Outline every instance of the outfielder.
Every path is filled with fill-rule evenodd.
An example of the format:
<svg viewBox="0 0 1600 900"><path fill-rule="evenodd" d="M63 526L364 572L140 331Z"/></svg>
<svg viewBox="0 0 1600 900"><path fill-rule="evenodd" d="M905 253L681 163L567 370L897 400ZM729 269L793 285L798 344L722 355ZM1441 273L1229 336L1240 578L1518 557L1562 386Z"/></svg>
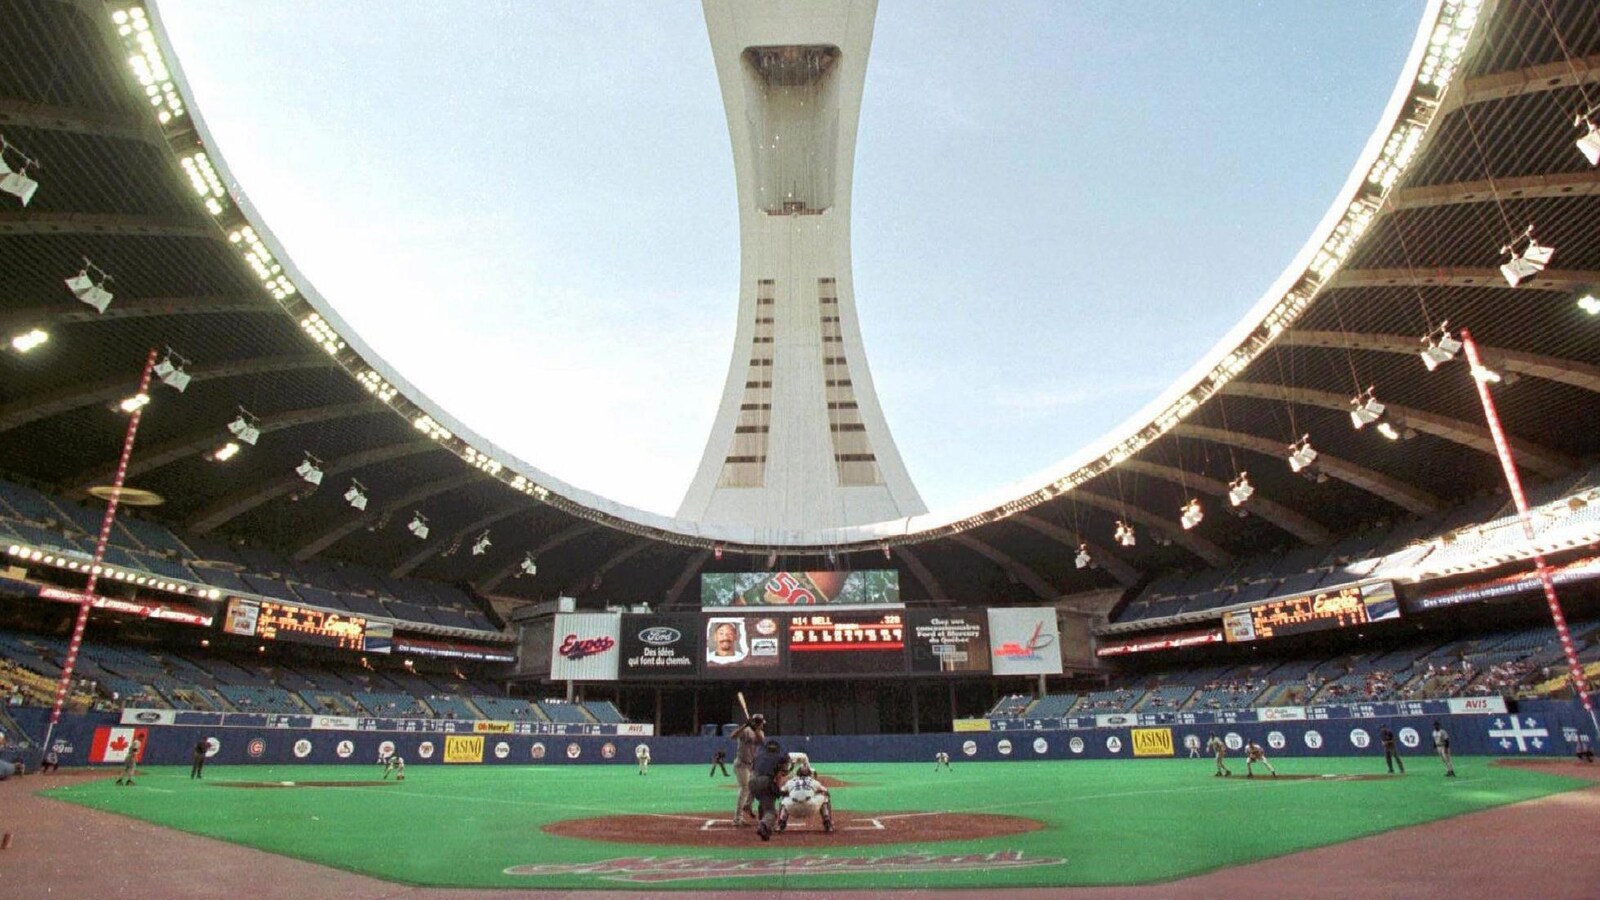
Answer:
<svg viewBox="0 0 1600 900"><path fill-rule="evenodd" d="M937 772L941 767L946 770L950 770L950 760L948 752L942 751L938 751L935 757L935 771Z"/></svg>
<svg viewBox="0 0 1600 900"><path fill-rule="evenodd" d="M791 819L808 822L819 816L824 832L833 832L831 798L829 792L808 764L802 763L796 770L796 775L785 782L782 792L776 827L778 831L784 831Z"/></svg>
<svg viewBox="0 0 1600 900"><path fill-rule="evenodd" d="M642 776L647 774L651 758L650 751L647 745L641 743L636 748L636 756L639 768L639 774Z"/></svg>

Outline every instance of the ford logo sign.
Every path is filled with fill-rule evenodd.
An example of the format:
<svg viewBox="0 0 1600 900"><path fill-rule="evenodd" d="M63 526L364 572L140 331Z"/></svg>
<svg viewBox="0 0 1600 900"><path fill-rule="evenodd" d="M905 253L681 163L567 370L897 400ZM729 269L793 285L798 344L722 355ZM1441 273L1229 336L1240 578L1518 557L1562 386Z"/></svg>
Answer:
<svg viewBox="0 0 1600 900"><path fill-rule="evenodd" d="M682 637L681 632L675 628L664 626L658 626L639 631L639 639L646 644L659 646L677 643Z"/></svg>
<svg viewBox="0 0 1600 900"><path fill-rule="evenodd" d="M161 719L160 713L149 711L145 711L136 714L134 717L139 723L158 723Z"/></svg>

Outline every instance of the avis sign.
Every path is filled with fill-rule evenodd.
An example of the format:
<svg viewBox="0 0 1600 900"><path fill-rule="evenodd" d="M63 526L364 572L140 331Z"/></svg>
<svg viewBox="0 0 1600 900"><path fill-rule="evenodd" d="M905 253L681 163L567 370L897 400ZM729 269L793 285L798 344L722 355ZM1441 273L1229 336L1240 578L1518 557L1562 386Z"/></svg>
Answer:
<svg viewBox="0 0 1600 900"><path fill-rule="evenodd" d="M555 618L552 637L551 678L555 680L594 681L615 681L618 675L620 616L614 613L559 613Z"/></svg>

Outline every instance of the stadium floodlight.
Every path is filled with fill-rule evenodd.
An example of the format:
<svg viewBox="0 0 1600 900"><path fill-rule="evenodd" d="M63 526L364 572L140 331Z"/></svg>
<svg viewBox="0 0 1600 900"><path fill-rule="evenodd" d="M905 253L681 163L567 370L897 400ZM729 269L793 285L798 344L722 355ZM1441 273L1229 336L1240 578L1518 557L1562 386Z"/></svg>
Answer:
<svg viewBox="0 0 1600 900"><path fill-rule="evenodd" d="M1083 569L1089 567L1092 563L1092 558L1086 543L1079 543L1074 561L1077 569Z"/></svg>
<svg viewBox="0 0 1600 900"><path fill-rule="evenodd" d="M1377 422L1383 417L1386 407L1375 399L1375 387L1370 386L1366 391L1353 397L1350 402L1351 406L1350 417L1354 428L1359 430L1366 426Z"/></svg>
<svg viewBox="0 0 1600 900"><path fill-rule="evenodd" d="M1403 434L1390 422L1384 421L1378 423L1376 427L1377 432L1385 438L1391 441L1399 440Z"/></svg>
<svg viewBox="0 0 1600 900"><path fill-rule="evenodd" d="M103 313L115 296L104 287L112 280L111 276L100 269L86 258L83 267L76 275L67 278L63 281L76 298ZM100 278L95 278L96 273Z"/></svg>
<svg viewBox="0 0 1600 900"><path fill-rule="evenodd" d="M532 576L537 574L537 565L533 552L526 552L523 560L519 565L518 578L525 576Z"/></svg>
<svg viewBox="0 0 1600 900"><path fill-rule="evenodd" d="M1203 521L1204 513L1198 498L1192 498L1181 508L1180 523L1184 530L1191 530Z"/></svg>
<svg viewBox="0 0 1600 900"><path fill-rule="evenodd" d="M10 340L10 345L17 354L25 354L39 347L49 340L49 334L41 329L34 328L29 331L17 334Z"/></svg>
<svg viewBox="0 0 1600 900"><path fill-rule="evenodd" d="M123 400L118 404L118 408L123 412L131 414L141 409L149 403L151 398L147 393L138 393Z"/></svg>
<svg viewBox="0 0 1600 900"><path fill-rule="evenodd" d="M1249 481L1247 472L1243 471L1229 484L1228 496L1231 506L1240 507L1251 498L1255 490Z"/></svg>
<svg viewBox="0 0 1600 900"><path fill-rule="evenodd" d="M238 454L241 448L237 442L229 441L214 451L210 455L210 459L215 462L225 462L231 459Z"/></svg>
<svg viewBox="0 0 1600 900"><path fill-rule="evenodd" d="M323 478L323 471L320 465L321 461L312 455L307 453L302 461L295 469L296 474L304 481L314 486L319 486Z"/></svg>
<svg viewBox="0 0 1600 900"><path fill-rule="evenodd" d="M1530 224L1524 234L1502 247L1501 252L1510 255L1510 259L1500 267L1500 271L1512 288L1518 287L1522 282L1544 270L1553 259L1555 248L1539 244L1533 237L1534 226ZM1526 239L1526 246L1519 252L1516 248Z"/></svg>
<svg viewBox="0 0 1600 900"><path fill-rule="evenodd" d="M367 508L368 500L364 486L358 480L352 480L350 486L343 495L343 499L353 508L359 511L363 511Z"/></svg>
<svg viewBox="0 0 1600 900"><path fill-rule="evenodd" d="M1576 118L1575 127L1586 127L1586 133L1576 140L1575 145L1591 166L1600 165L1600 130L1589 117L1589 113L1580 113Z"/></svg>
<svg viewBox="0 0 1600 900"><path fill-rule="evenodd" d="M1421 338L1425 348L1419 354L1429 372L1434 371L1441 364L1453 360L1461 349L1462 343L1453 337L1448 328L1448 320L1440 323L1439 328Z"/></svg>
<svg viewBox="0 0 1600 900"><path fill-rule="evenodd" d="M1116 523L1116 527L1114 535L1116 542L1123 547L1135 547L1137 540L1136 534L1133 528L1120 519Z"/></svg>
<svg viewBox="0 0 1600 900"><path fill-rule="evenodd" d="M1290 445L1288 460L1292 471L1297 474L1307 471L1313 466L1319 454L1311 445L1308 434L1302 436L1298 441Z"/></svg>
<svg viewBox="0 0 1600 900"><path fill-rule="evenodd" d="M257 444L260 436L259 420L241 406L240 413L227 427L228 431L240 441L253 446Z"/></svg>
<svg viewBox="0 0 1600 900"><path fill-rule="evenodd" d="M424 540L428 537L429 529L426 518L419 512L414 512L412 520L408 524L406 529L419 539Z"/></svg>
<svg viewBox="0 0 1600 900"><path fill-rule="evenodd" d="M168 348L166 356L154 367L153 372L162 382L180 393L184 392L192 377L182 368L188 361Z"/></svg>
<svg viewBox="0 0 1600 900"><path fill-rule="evenodd" d="M486 530L476 537L471 549L472 556L480 556L485 554L488 549L492 546L490 538L490 532Z"/></svg>
<svg viewBox="0 0 1600 900"><path fill-rule="evenodd" d="M0 190L17 197L20 201L22 206L26 207L39 186L37 181L28 175L29 170L38 168L37 162L23 153L0 136ZM16 170L12 168L6 157L8 151L19 161Z"/></svg>
<svg viewBox="0 0 1600 900"><path fill-rule="evenodd" d="M1586 293L1577 300L1577 306L1584 312L1592 316L1600 316L1600 296L1592 293Z"/></svg>

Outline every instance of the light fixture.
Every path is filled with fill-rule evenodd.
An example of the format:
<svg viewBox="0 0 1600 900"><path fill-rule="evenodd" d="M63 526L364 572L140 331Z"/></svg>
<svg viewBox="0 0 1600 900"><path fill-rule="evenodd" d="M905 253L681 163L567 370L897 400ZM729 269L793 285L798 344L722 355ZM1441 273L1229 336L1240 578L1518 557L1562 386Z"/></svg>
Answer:
<svg viewBox="0 0 1600 900"><path fill-rule="evenodd" d="M1310 444L1309 435L1307 434L1288 447L1290 451L1288 459L1292 471L1298 474L1306 471L1314 464L1319 454Z"/></svg>
<svg viewBox="0 0 1600 900"><path fill-rule="evenodd" d="M1180 524L1186 530L1191 530L1203 520L1204 514L1198 498L1192 498L1181 508Z"/></svg>
<svg viewBox="0 0 1600 900"><path fill-rule="evenodd" d="M227 430L242 442L254 446L260 438L259 419L240 406L240 414L227 426Z"/></svg>
<svg viewBox="0 0 1600 900"><path fill-rule="evenodd" d="M1092 563L1092 558L1090 554L1086 543L1079 543L1074 561L1077 569L1083 569L1089 567Z"/></svg>
<svg viewBox="0 0 1600 900"><path fill-rule="evenodd" d="M150 402L150 398L148 394L144 393L139 393L123 400L118 404L118 408L125 413L133 413L141 409Z"/></svg>
<svg viewBox="0 0 1600 900"><path fill-rule="evenodd" d="M77 299L95 308L98 312L103 313L115 296L104 287L112 280L110 275L85 258L83 268L75 275L66 278L64 282ZM98 273L99 279L94 278Z"/></svg>
<svg viewBox="0 0 1600 900"><path fill-rule="evenodd" d="M49 339L49 334L38 328L34 328L26 332L20 333L11 338L10 344L13 350L20 354L25 354L46 343Z"/></svg>
<svg viewBox="0 0 1600 900"><path fill-rule="evenodd" d="M1425 348L1419 354L1428 371L1434 371L1440 364L1453 360L1462 347L1461 342L1453 337L1448 329L1447 319L1436 330L1421 338Z"/></svg>
<svg viewBox="0 0 1600 900"><path fill-rule="evenodd" d="M29 168L38 168L37 162L23 153L0 136L0 190L17 197L25 208L38 188L38 182L28 175ZM5 154L8 151L20 160L15 170L7 161Z"/></svg>
<svg viewBox="0 0 1600 900"><path fill-rule="evenodd" d="M1382 421L1377 424L1376 428L1377 432L1385 438L1392 441L1399 440L1402 436L1401 432L1390 422L1386 421Z"/></svg>
<svg viewBox="0 0 1600 900"><path fill-rule="evenodd" d="M294 471L301 479L314 486L320 485L324 475L319 459L308 453Z"/></svg>
<svg viewBox="0 0 1600 900"><path fill-rule="evenodd" d="M490 533L486 530L475 539L471 549L471 555L478 556L484 555L491 546Z"/></svg>
<svg viewBox="0 0 1600 900"><path fill-rule="evenodd" d="M1484 365L1474 365L1471 370L1472 377L1479 382L1486 384L1493 384L1502 382L1503 378L1498 372Z"/></svg>
<svg viewBox="0 0 1600 900"><path fill-rule="evenodd" d="M413 519L407 524L407 530L420 539L424 540L428 537L429 531L426 518L419 512L413 512Z"/></svg>
<svg viewBox="0 0 1600 900"><path fill-rule="evenodd" d="M237 442L229 441L214 451L210 456L211 460L217 462L225 462L237 455L241 448Z"/></svg>
<svg viewBox="0 0 1600 900"><path fill-rule="evenodd" d="M519 569L518 578L525 576L532 576L537 574L537 566L535 558L532 552L526 552L523 560L519 565Z"/></svg>
<svg viewBox="0 0 1600 900"><path fill-rule="evenodd" d="M1229 484L1228 498L1231 505L1235 507L1240 507L1251 498L1255 490L1249 481L1247 472L1241 471L1235 479Z"/></svg>
<svg viewBox="0 0 1600 900"><path fill-rule="evenodd" d="M343 499L353 508L359 511L363 511L367 508L368 500L364 486L358 480L352 480L350 486L343 495Z"/></svg>
<svg viewBox="0 0 1600 900"><path fill-rule="evenodd" d="M162 382L180 393L184 392L191 380L191 376L184 371L183 367L188 361L168 348L166 356L154 367L153 372Z"/></svg>
<svg viewBox="0 0 1600 900"><path fill-rule="evenodd" d="M1351 406L1350 417L1353 427L1358 430L1369 424L1373 424L1383 417L1386 407L1375 399L1375 387L1370 386L1365 392L1357 395L1350 400Z"/></svg>
<svg viewBox="0 0 1600 900"><path fill-rule="evenodd" d="M1600 297L1593 293L1586 293L1577 300L1577 306L1584 312L1592 316L1600 316Z"/></svg>
<svg viewBox="0 0 1600 900"><path fill-rule="evenodd" d="M1515 288L1528 278L1543 271L1552 260L1555 248L1539 244L1533 237L1534 226L1530 224L1524 234L1502 247L1501 252L1510 255L1510 259L1499 268L1511 287ZM1515 249L1525 238L1527 246L1519 252Z"/></svg>
<svg viewBox="0 0 1600 900"><path fill-rule="evenodd" d="M1132 547L1136 545L1137 539L1134 529L1123 521L1119 519L1116 524L1116 528L1114 536L1118 544L1124 547Z"/></svg>
<svg viewBox="0 0 1600 900"><path fill-rule="evenodd" d="M1586 127L1586 133L1575 142L1576 147L1580 151L1591 166L1600 165L1600 130L1589 117L1588 113L1579 113L1576 118L1574 125L1578 127Z"/></svg>

